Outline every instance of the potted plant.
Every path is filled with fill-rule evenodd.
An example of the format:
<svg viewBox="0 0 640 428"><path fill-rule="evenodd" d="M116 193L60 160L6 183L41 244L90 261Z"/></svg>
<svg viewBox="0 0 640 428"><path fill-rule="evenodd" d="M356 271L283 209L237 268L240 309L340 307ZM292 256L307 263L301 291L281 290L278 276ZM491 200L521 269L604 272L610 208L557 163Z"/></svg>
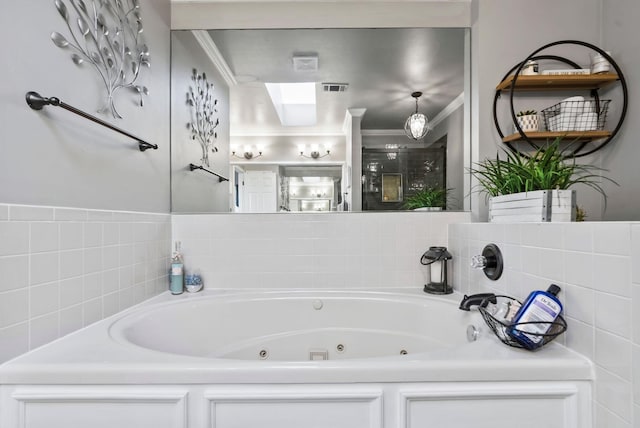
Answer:
<svg viewBox="0 0 640 428"><path fill-rule="evenodd" d="M535 132L539 130L539 119L536 110L526 110L520 111L516 114L516 119L518 124L523 132ZM514 124L514 132L518 132L518 131Z"/></svg>
<svg viewBox="0 0 640 428"><path fill-rule="evenodd" d="M425 187L407 198L404 205L404 209L415 210L420 210L439 211L446 208L447 198L447 192L453 189L437 187Z"/></svg>
<svg viewBox="0 0 640 428"><path fill-rule="evenodd" d="M477 164L477 168L470 168L471 174L478 180L480 193L486 193L489 198L489 218L490 222L511 221L576 221L576 197L575 190L569 188L576 184L583 184L599 192L604 198L606 208L606 195L600 183L603 179L616 184L614 180L602 176L603 169L593 165L577 164L575 158L568 158L560 145L561 138L556 138L554 141L542 147L537 147L530 156L505 150L505 158L487 159Z"/></svg>

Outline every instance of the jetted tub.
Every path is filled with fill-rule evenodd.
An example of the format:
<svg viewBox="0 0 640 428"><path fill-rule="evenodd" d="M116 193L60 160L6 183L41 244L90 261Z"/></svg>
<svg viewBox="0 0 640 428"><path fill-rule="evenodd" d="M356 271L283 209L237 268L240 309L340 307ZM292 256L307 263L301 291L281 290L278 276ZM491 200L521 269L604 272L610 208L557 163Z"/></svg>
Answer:
<svg viewBox="0 0 640 428"><path fill-rule="evenodd" d="M173 296L167 293L22 356L0 366L0 427L52 428L72 426L186 428L302 427L309 428L398 428L427 426L455 428L473 426L499 428L520 425L524 414L530 426L591 428L591 362L555 342L536 352L509 348L490 333L477 311L459 311L460 295L433 297L416 290L362 291L209 291ZM469 324L480 330L479 339L470 343L465 334Z"/></svg>
<svg viewBox="0 0 640 428"><path fill-rule="evenodd" d="M273 292L209 297L196 300L187 300L136 311L114 322L109 329L114 340L162 352L199 357L250 360L304 361L313 360L389 357L394 356L406 359L416 354L467 344L465 325L472 317L456 308L454 302L443 299L364 292L308 292L300 293Z"/></svg>

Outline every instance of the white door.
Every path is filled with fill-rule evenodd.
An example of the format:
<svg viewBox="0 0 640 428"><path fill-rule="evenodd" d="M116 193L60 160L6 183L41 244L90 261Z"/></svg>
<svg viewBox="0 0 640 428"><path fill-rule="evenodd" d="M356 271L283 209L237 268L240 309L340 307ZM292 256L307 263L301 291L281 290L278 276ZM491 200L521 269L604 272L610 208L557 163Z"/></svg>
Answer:
<svg viewBox="0 0 640 428"><path fill-rule="evenodd" d="M232 212L243 212L244 196L244 178L245 170L238 166L233 166L232 169L232 200L231 202Z"/></svg>
<svg viewBox="0 0 640 428"><path fill-rule="evenodd" d="M277 212L277 184L276 173L272 171L245 171L244 178L244 202L242 211L247 212L260 213L273 212Z"/></svg>

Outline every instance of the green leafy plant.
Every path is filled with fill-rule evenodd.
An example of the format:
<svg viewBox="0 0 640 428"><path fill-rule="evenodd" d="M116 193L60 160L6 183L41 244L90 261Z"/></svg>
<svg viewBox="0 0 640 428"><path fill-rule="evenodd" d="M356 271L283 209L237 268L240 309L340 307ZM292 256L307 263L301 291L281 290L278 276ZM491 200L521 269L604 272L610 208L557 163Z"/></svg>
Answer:
<svg viewBox="0 0 640 428"><path fill-rule="evenodd" d="M543 147L536 147L535 152L528 156L515 152L504 150L506 156L503 160L497 155L495 159L486 159L470 169L471 174L478 180L480 193L486 193L488 197L540 190L565 190L576 184L582 184L595 190L603 196L606 205L606 195L600 183L605 180L617 185L615 181L600 174L606 170L593 165L577 164L575 158L568 156L568 147L563 150L560 146L561 138L557 138Z"/></svg>
<svg viewBox="0 0 640 428"><path fill-rule="evenodd" d="M435 207L446 208L446 205L448 197L448 192L454 189L449 188L441 188L425 187L407 198L403 207L408 210L426 207Z"/></svg>
<svg viewBox="0 0 640 428"><path fill-rule="evenodd" d="M536 115L538 111L534 110L526 110L524 111L519 111L516 115L516 117L520 117L530 115Z"/></svg>

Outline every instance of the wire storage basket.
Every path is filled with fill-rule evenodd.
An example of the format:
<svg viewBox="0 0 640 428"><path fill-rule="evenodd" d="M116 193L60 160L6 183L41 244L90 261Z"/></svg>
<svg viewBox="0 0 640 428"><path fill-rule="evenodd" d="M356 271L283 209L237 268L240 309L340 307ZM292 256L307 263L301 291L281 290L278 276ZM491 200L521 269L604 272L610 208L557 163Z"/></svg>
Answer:
<svg viewBox="0 0 640 428"><path fill-rule="evenodd" d="M565 100L556 104L541 111L546 129L551 132L566 131L589 131L604 130L609 106L611 100Z"/></svg>
<svg viewBox="0 0 640 428"><path fill-rule="evenodd" d="M500 340L507 345L518 348L533 350L539 349L553 340L567 330L567 324L563 316L558 316L554 322L531 322L511 323L495 316L491 309L480 305L478 309L486 323ZM498 300L497 304L493 308L502 305L510 306L516 303L518 308L522 304L517 300L508 296L495 296ZM511 332L518 332L526 335L531 346L526 346L514 338ZM534 331L545 331L545 333L538 333Z"/></svg>

